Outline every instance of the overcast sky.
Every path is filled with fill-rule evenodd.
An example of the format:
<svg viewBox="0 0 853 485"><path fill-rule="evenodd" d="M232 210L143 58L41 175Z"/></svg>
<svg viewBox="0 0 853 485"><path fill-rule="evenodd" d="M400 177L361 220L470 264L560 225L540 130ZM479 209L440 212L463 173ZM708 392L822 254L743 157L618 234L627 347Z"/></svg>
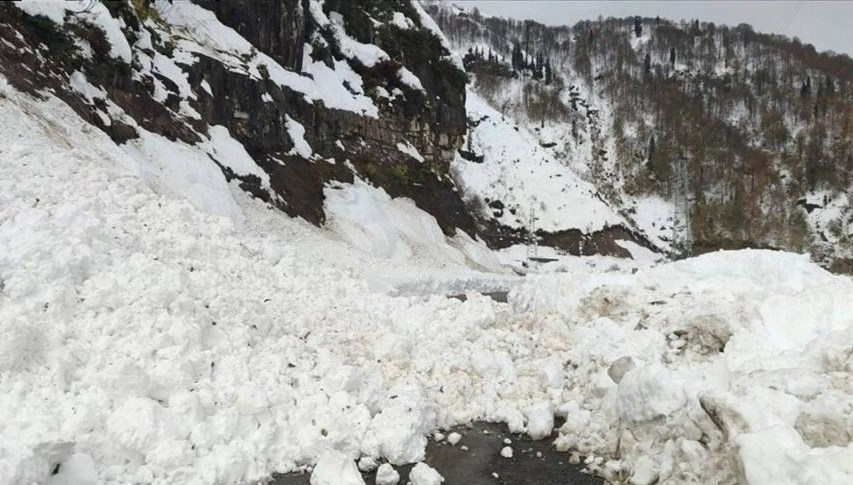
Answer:
<svg viewBox="0 0 853 485"><path fill-rule="evenodd" d="M831 50L853 56L853 1L692 1L610 1L506 0L453 0L456 4L468 8L478 7L482 14L535 20L550 25L571 25L580 20L596 19L599 15L619 17L639 15L649 17L657 16L674 20L696 19L734 26L740 23L749 23L759 32L782 34L791 37L799 37L802 42L813 44L818 51Z"/></svg>

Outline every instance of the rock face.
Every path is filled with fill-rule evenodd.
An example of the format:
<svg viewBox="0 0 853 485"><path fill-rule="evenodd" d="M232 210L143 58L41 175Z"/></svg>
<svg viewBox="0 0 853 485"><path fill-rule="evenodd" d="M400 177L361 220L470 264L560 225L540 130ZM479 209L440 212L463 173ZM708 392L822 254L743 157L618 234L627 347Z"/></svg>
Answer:
<svg viewBox="0 0 853 485"><path fill-rule="evenodd" d="M195 63L180 64L197 98L188 102L202 117L197 121L178 115L180 97L167 78L156 75L133 76L139 66L119 64L108 57L109 43L96 50L92 59L87 59L74 50L75 37L93 38L104 34L95 26L79 23L73 27L54 25L46 18L28 15L7 4L0 7L0 22L11 27L0 34L11 44L0 47L3 64L0 70L17 87L33 93L48 86L83 116L119 142L136 137L132 128L115 120L105 124L63 81L79 68L91 83L105 90L111 99L146 130L195 144L208 125L224 125L270 175L275 195L261 193L255 180L243 180L244 188L277 204L289 213L319 224L323 222L322 187L329 180L352 181L353 171L340 164L313 163L291 152L294 146L287 129L287 117L301 124L315 158L350 162L358 175L384 188L391 196L407 196L436 217L446 233L461 228L473 235L473 223L447 174L448 164L465 134L464 90L465 74L442 57L449 54L432 32L420 26L420 17L408 1L367 3L325 2L321 14L342 14L347 33L359 42L383 44L388 58L369 67L342 54L339 36L329 25L320 25L310 10L321 8L306 1L237 0L226 2L194 0L287 70L301 72L307 45L312 47L310 55L330 66L336 61L345 61L362 78L365 94L373 98L380 110L377 118L327 107L269 79L256 79L214 57L199 52ZM140 46L138 40L150 30L144 19L156 14L152 6L143 3L113 2L110 6L111 14L128 25L124 32L132 48L168 56L173 39L156 40L150 48ZM387 22L376 28L372 19L385 19L403 11L412 28L403 29ZM406 66L417 76L423 89L415 89L400 80L399 70ZM154 99L154 76L172 90L164 103ZM398 149L398 144L410 144L424 157L423 163ZM45 57L33 56L41 42L48 47ZM398 95L391 101L380 95L397 89Z"/></svg>
<svg viewBox="0 0 853 485"><path fill-rule="evenodd" d="M269 1L261 0L192 0L198 11L176 4L128 1L102 3L132 52L130 64L111 55L116 34L93 13L65 11L62 22L7 4L0 4L0 73L17 88L35 95L48 88L79 114L120 144L138 138L141 129L192 145L206 140L210 126L223 125L270 178L267 188L257 176L241 174L219 164L228 180L238 179L241 187L284 211L319 225L325 221L323 188L331 182L352 182L355 177L370 181L393 197L407 197L435 218L446 235L461 230L497 248L526 240L527 234L512 231L482 217L462 200L450 169L466 135L465 89L467 76L422 11L408 0L366 2L298 0ZM623 249L607 242L612 236L575 233L545 235L542 240L577 254L600 253L626 255ZM375 114L328 105L328 81L375 106ZM316 83L321 94L313 97L298 86L303 82ZM642 236L617 227L617 239L629 232L630 239L642 242ZM84 93L79 79L101 94ZM251 44L242 51L228 44ZM198 44L189 48L187 38Z"/></svg>
<svg viewBox="0 0 853 485"><path fill-rule="evenodd" d="M390 195L411 197L420 208L434 215L445 232L451 234L458 227L474 235L473 223L448 176L448 166L465 133L464 74L440 57L449 54L427 29L401 29L386 25L375 27L372 19L382 19L400 11L416 24L420 18L407 1L384 3L324 2L323 14L339 13L345 20L346 34L363 43L379 45L390 56L388 60L369 67L355 60L348 60L351 66L365 81L365 92L399 89L402 93L401 99L386 103L377 97L379 112L378 119L304 102L284 89L274 106L284 106L286 113L305 127L305 139L319 157L350 161L362 177L385 189ZM249 118L230 122L251 154L265 161L264 168L271 173L274 187L288 202L292 212L316 223L322 223L322 185L330 179L351 181L351 175L340 170L314 169L300 158L286 155L293 145L281 146L281 141L289 138L282 133L281 113L272 112L250 86L235 86L230 83L211 83L217 105L224 99L244 98L247 102L239 107ZM312 7L308 1L267 2L262 0L243 0L232 2L194 0L200 5L213 11L222 23L233 28L257 48L289 69L300 72L305 45L312 45L312 56L329 65L342 58L340 42L330 27L320 25L309 12ZM424 91L413 89L396 78L402 66L412 71L420 81ZM426 159L421 162L398 150L398 144L409 143ZM238 107L220 107L215 122L222 123ZM287 161L283 166L271 162L272 157ZM270 92L271 85L260 91Z"/></svg>

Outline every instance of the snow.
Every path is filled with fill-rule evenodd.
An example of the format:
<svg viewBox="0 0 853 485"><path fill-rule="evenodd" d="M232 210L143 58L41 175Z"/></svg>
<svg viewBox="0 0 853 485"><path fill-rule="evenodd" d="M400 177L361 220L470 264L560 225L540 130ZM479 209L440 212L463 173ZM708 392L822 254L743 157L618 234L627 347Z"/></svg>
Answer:
<svg viewBox="0 0 853 485"><path fill-rule="evenodd" d="M853 280L821 270L805 256L769 251L718 252L677 262L662 263L631 242L619 241L637 260L560 256L559 273L507 276L491 250L463 233L445 237L434 219L406 198L395 198L361 180L325 188L328 228L318 228L288 217L226 182L217 162L239 174L266 177L225 127L216 126L194 147L137 128L141 137L119 147L47 92L41 101L17 92L0 77L0 332L0 483L166 483L245 484L266 481L272 473L313 468L312 483L363 483L355 462L378 464L377 483L397 483L399 476L392 465L422 461L429 434L475 420L505 421L512 432L543 438L553 434L555 415L564 418L555 447L590 456L585 466L615 482L624 473L631 482L851 484L853 397L851 346L853 339ZM518 132L472 93L471 112L490 116L475 130L475 150L519 161L503 180L495 164L454 161L467 187L520 207L514 224L525 225L525 211L536 206L539 227L596 228L623 220L598 200L593 188L545 151L523 127ZM186 39L176 45L177 63L192 62L194 52L228 57L238 70L244 46L215 20L201 15L187 2L176 2L172 15L183 16ZM278 82L292 82L320 100L348 73L345 62L333 70L309 64L317 80L270 69ZM638 226L665 221L666 201L638 201ZM464 303L443 295L491 287L510 290L507 305L469 291ZM421 462L411 472L413 485L440 484L439 474ZM69 83L89 101L101 92L75 73ZM524 247L511 247L496 256L515 261ZM245 64L247 74L268 61L259 56ZM844 199L826 203L836 218ZM450 432L446 442L458 446L462 435Z"/></svg>
<svg viewBox="0 0 853 485"><path fill-rule="evenodd" d="M366 67L370 68L380 63L389 61L390 57L379 46L372 44L364 44L348 36L345 30L343 16L337 12L330 12L328 19L328 25L332 30L339 45L342 54L346 57L357 61Z"/></svg>
<svg viewBox="0 0 853 485"><path fill-rule="evenodd" d="M305 130L304 126L300 123L294 120L289 116L285 114L285 122L288 134L294 146L290 153L298 154L301 158L310 159L313 154L313 151L308 143L304 138Z"/></svg>
<svg viewBox="0 0 853 485"><path fill-rule="evenodd" d="M463 194L476 194L480 197L503 202L504 208L496 219L508 227L524 227L534 230L557 231L569 229L579 229L585 233L600 230L607 226L625 223L624 219L613 211L599 196L594 186L583 180L539 145L534 136L522 128L517 129L508 122L479 95L469 89L466 100L467 117L481 122L468 133L474 153L485 155L484 163L470 162L458 154L452 165Z"/></svg>
<svg viewBox="0 0 853 485"><path fill-rule="evenodd" d="M409 478L412 485L440 485L444 482L444 478L434 469L424 463L417 463L410 472Z"/></svg>
<svg viewBox="0 0 853 485"><path fill-rule="evenodd" d="M376 485L397 485L400 480L400 476L398 472L389 464L386 463L379 466L376 475L376 479L375 481Z"/></svg>
<svg viewBox="0 0 853 485"><path fill-rule="evenodd" d="M501 449L500 454L503 458L511 459L513 456L513 451L511 447L507 446L506 446Z"/></svg>
<svg viewBox="0 0 853 485"><path fill-rule="evenodd" d="M552 406L549 402L542 402L530 407L527 411L527 433L531 439L537 440L546 438L551 434L554 424L554 410Z"/></svg>
<svg viewBox="0 0 853 485"><path fill-rule="evenodd" d="M401 12L394 11L391 22L392 24L401 29L409 29L414 27L414 22Z"/></svg>
<svg viewBox="0 0 853 485"><path fill-rule="evenodd" d="M489 269L499 266L497 260L491 256L485 246L461 234L452 239L446 238L434 217L418 208L411 199L403 198L391 198L383 189L372 186L357 178L354 184L332 184L324 190L325 200L324 204L328 227L354 246L374 256L400 261L427 256L434 260L443 260L462 265L468 261L474 265Z"/></svg>
<svg viewBox="0 0 853 485"><path fill-rule="evenodd" d="M408 69L402 66L398 71L398 76L401 82L414 89L426 92L419 78L416 76Z"/></svg>
<svg viewBox="0 0 853 485"><path fill-rule="evenodd" d="M399 151L408 155L420 162L424 162L424 158L417 150L417 149L408 142L399 142L396 146Z"/></svg>
<svg viewBox="0 0 853 485"><path fill-rule="evenodd" d="M821 483L848 483L851 474L844 461L851 451L849 437L840 438L830 430L845 421L853 408L844 409L838 400L849 402L853 388L849 383L828 384L833 373L849 365L849 343L853 337L853 322L840 311L853 300L853 283L849 278L831 275L808 261L808 257L768 251L749 250L715 253L628 273L572 274L529 283L510 295L510 302L518 308L576 323L563 331L564 339L574 343L565 358L579 365L575 372L567 375L572 391L564 394L556 408L567 416L557 441L558 448L578 450L583 453L606 454L617 438L621 440L622 459L637 463L635 483L649 483L657 473L661 481L678 476L703 482L807 483L807 475L821 476ZM607 370L627 357L636 363L609 377ZM739 463L747 475L742 481L731 463ZM792 439L803 434L812 444ZM829 443L838 449L823 448Z"/></svg>
<svg viewBox="0 0 853 485"><path fill-rule="evenodd" d="M628 204L633 210L633 221L638 229L649 238L652 242L660 247L667 248L672 237L672 227L673 223L674 207L672 203L658 196L647 196L633 199Z"/></svg>
<svg viewBox="0 0 853 485"><path fill-rule="evenodd" d="M52 0L23 0L12 4L29 15L42 15L59 25L64 25L66 21L66 12L71 12L75 14L68 18L68 22L77 22L81 20L89 22L103 31L110 46L110 56L118 59L127 64L131 64L132 56L130 45L121 30L122 21L111 16L109 11L103 3L84 0L71 0L60 2Z"/></svg>
<svg viewBox="0 0 853 485"><path fill-rule="evenodd" d="M321 455L311 475L310 480L310 485L365 485L365 484L354 461L344 453L334 450L330 450Z"/></svg>
<svg viewBox="0 0 853 485"><path fill-rule="evenodd" d="M461 56L452 49L449 41L436 23L428 13L423 8L419 1L411 2L412 6L418 14L421 25L430 31L440 40L441 44L449 53L446 57L455 67L461 71L465 71Z"/></svg>
<svg viewBox="0 0 853 485"><path fill-rule="evenodd" d="M46 17L56 24L63 25L67 6L62 3L49 0L23 0L14 4L16 6L29 15L33 16L37 15L41 15Z"/></svg>
<svg viewBox="0 0 853 485"><path fill-rule="evenodd" d="M93 103L95 98L106 99L107 97L106 92L102 89L91 84L83 73L78 70L72 73L69 78L69 83L72 88L83 96L89 104Z"/></svg>
<svg viewBox="0 0 853 485"><path fill-rule="evenodd" d="M650 263L658 261L664 258L658 253L656 253L632 241L626 240L615 240L615 244L627 250L630 254L632 259L636 261Z"/></svg>
<svg viewBox="0 0 853 485"><path fill-rule="evenodd" d="M149 182L163 187L177 197L185 197L199 209L208 213L229 218L238 227L242 226L243 216L233 199L222 171L204 154L183 144L170 141L164 137L138 127L139 137L129 141L121 147L138 162L140 168L149 178Z"/></svg>
<svg viewBox="0 0 853 485"><path fill-rule="evenodd" d="M343 61L335 61L333 70L321 62L315 62L310 57L310 47L307 43L304 52L303 71L313 77L304 76L284 68L268 56L258 51L245 39L232 29L219 22L214 13L190 2L171 2L164 0L157 0L154 5L162 18L174 29L180 30L182 35L175 37L176 45L173 59L178 63L192 64L195 54L202 54L219 60L237 72L241 72L255 79L262 79L261 66L265 68L271 80L305 95L308 100L322 101L326 107L350 111L374 118L378 116L378 109L370 98L363 94L361 78ZM348 91L343 82L348 83L353 92ZM317 2L311 2L313 12ZM165 35L172 36L167 31L160 31Z"/></svg>
<svg viewBox="0 0 853 485"><path fill-rule="evenodd" d="M220 164L232 170L236 174L240 176L247 176L251 175L259 178L263 187L270 188L270 184L269 175L262 169L257 164L246 151L242 144L230 136L228 129L220 125L215 125L210 127L209 132L210 137L208 143L202 143L202 149L211 155Z"/></svg>
<svg viewBox="0 0 853 485"><path fill-rule="evenodd" d="M171 59L155 51L153 58L151 70L169 79L177 85L179 96L186 99L196 99L196 96L191 87L188 80L188 75Z"/></svg>

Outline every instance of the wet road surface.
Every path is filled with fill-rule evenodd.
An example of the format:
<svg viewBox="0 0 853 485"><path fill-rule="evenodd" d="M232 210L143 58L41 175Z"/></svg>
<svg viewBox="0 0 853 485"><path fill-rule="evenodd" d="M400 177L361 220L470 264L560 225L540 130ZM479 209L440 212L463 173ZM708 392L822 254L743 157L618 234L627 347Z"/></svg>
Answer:
<svg viewBox="0 0 853 485"><path fill-rule="evenodd" d="M475 422L471 428L465 426L446 431L446 436L455 431L462 435L461 441L454 447L445 440L439 443L431 439L428 445L425 462L437 470L445 479L444 485L600 485L604 483L602 479L581 473L582 464L569 464L569 454L557 452L552 443L556 435L544 440L533 441L525 435L510 434L504 425ZM270 485L309 485L309 474L276 476ZM400 484L405 485L412 465L395 467L401 477ZM510 446L513 450L513 458L504 458L499 453L504 446ZM375 472L363 473L366 484L371 485L375 483ZM504 443L505 437L513 442L509 445Z"/></svg>

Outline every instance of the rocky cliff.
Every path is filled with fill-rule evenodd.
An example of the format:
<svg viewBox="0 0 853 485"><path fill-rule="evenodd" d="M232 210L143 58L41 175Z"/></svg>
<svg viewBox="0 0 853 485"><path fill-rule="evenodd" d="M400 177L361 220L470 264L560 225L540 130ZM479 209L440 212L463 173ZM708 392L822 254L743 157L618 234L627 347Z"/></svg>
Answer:
<svg viewBox="0 0 853 485"><path fill-rule="evenodd" d="M463 194L455 165L465 147L467 131L473 120L466 111L466 75L461 61L419 3L406 0L366 2L299 0L276 2L252 0L182 2L132 0L107 2L28 2L0 5L0 73L18 88L36 96L48 89L69 104L78 114L121 144L146 145L153 136L195 146L213 146L221 128L242 146L260 170L255 172L233 165L226 152L209 148L207 154L231 181L282 210L318 225L325 221L324 189L361 178L395 197L408 197L421 209L432 215L447 236L460 230L497 248L527 242L535 232L542 243L560 247L574 254L630 254L613 242L623 238L651 247L644 237L622 218L591 228L568 224L539 229L511 223L483 210L476 194ZM592 190L583 197L599 197Z"/></svg>

